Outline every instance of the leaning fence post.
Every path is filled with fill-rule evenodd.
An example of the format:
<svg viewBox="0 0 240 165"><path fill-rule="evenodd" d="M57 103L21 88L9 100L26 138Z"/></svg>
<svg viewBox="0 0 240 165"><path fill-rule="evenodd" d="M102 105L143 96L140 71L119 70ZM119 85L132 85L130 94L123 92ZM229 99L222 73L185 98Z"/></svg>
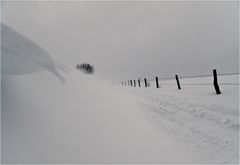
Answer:
<svg viewBox="0 0 240 165"><path fill-rule="evenodd" d="M138 79L138 84L140 88L141 86L140 81L142 80Z"/></svg>
<svg viewBox="0 0 240 165"><path fill-rule="evenodd" d="M136 80L134 80L134 87L136 87Z"/></svg>
<svg viewBox="0 0 240 165"><path fill-rule="evenodd" d="M221 94L221 93L218 83L217 76L217 72L215 68L213 71L213 75L214 79L213 82L215 90L217 95L220 94Z"/></svg>
<svg viewBox="0 0 240 165"><path fill-rule="evenodd" d="M178 75L175 75L176 81L177 81L177 85L179 90L181 89L178 77Z"/></svg>
<svg viewBox="0 0 240 165"><path fill-rule="evenodd" d="M147 82L146 78L144 78L145 86L146 88L147 86Z"/></svg>
<svg viewBox="0 0 240 165"><path fill-rule="evenodd" d="M131 87L133 85L132 82L132 80L130 80Z"/></svg>
<svg viewBox="0 0 240 165"><path fill-rule="evenodd" d="M158 76L157 78L156 76L156 88L159 88Z"/></svg>

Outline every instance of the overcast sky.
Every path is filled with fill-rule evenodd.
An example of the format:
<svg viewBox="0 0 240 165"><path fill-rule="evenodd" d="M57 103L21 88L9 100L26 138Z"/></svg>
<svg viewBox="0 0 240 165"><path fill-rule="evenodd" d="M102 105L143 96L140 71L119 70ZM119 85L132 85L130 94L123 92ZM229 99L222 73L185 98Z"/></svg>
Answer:
<svg viewBox="0 0 240 165"><path fill-rule="evenodd" d="M238 2L147 2L72 2L2 2L2 21L6 24L33 40L46 49L54 59L74 66L78 63L84 62L88 62L95 65L97 75L107 79L122 80L144 76L153 77L157 75L161 77L168 77L176 74L183 75L188 75L211 74L213 67L217 69L219 73L239 72L239 15Z"/></svg>

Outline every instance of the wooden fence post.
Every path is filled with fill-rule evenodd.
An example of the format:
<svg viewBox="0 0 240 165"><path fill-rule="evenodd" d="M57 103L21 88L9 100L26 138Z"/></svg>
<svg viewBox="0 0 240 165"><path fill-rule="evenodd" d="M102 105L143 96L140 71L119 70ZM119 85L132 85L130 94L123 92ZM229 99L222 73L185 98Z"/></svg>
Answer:
<svg viewBox="0 0 240 165"><path fill-rule="evenodd" d="M178 77L178 75L175 75L176 81L177 81L177 85L179 90L181 89Z"/></svg>
<svg viewBox="0 0 240 165"><path fill-rule="evenodd" d="M130 85L133 86L132 81L131 79L130 81Z"/></svg>
<svg viewBox="0 0 240 165"><path fill-rule="evenodd" d="M221 94L221 93L218 83L217 76L217 72L215 68L213 71L213 75L214 79L213 82L215 90L217 95L220 94Z"/></svg>
<svg viewBox="0 0 240 165"><path fill-rule="evenodd" d="M146 88L147 86L147 82L146 78L144 78L145 86Z"/></svg>
<svg viewBox="0 0 240 165"><path fill-rule="evenodd" d="M156 76L156 88L159 88L158 76L157 78Z"/></svg>
<svg viewBox="0 0 240 165"><path fill-rule="evenodd" d="M140 85L141 80L139 78L138 80L138 84L140 88L141 87L141 83Z"/></svg>
<svg viewBox="0 0 240 165"><path fill-rule="evenodd" d="M134 80L134 87L136 87L136 80Z"/></svg>

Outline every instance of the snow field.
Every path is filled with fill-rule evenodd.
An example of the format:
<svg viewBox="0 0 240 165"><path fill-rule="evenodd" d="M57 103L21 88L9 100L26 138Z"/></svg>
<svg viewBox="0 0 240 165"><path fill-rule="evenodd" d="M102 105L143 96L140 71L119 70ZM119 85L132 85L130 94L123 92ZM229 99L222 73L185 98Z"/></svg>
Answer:
<svg viewBox="0 0 240 165"><path fill-rule="evenodd" d="M152 123L161 130L164 130L170 134L176 136L182 141L194 152L201 153L204 157L205 163L235 163L239 162L239 85L219 85L222 90L222 95L215 95L213 86L205 85L182 85L182 90L178 90L176 85L165 85L175 82L173 80L163 82L160 88L156 89L153 81L150 88L126 88L132 92L139 96L138 102L145 108L146 119ZM237 83L239 78L238 75L232 75L230 76L223 76L219 77L219 82ZM183 84L191 84L196 83L196 78L190 79L183 79L179 81ZM207 77L203 78L197 78L197 81L201 83L211 82L211 77Z"/></svg>
<svg viewBox="0 0 240 165"><path fill-rule="evenodd" d="M2 114L4 118L2 122L3 140L4 144L3 149L3 162L12 163L164 163L195 162L199 159L196 155L192 155L185 147L175 141L175 139L160 132L156 129L144 119L144 115L141 110L142 106L133 101L136 97L123 91L102 83L96 83L92 78L77 71L73 71L64 77L68 80L63 84L48 72L41 72L29 75L13 76L8 76L4 77L2 96L3 102Z"/></svg>
<svg viewBox="0 0 240 165"><path fill-rule="evenodd" d="M167 85L160 81L161 88L156 89L151 81L151 88L133 88L114 86L105 81L93 76L85 75L81 72L74 70L59 62L55 62L49 53L32 41L5 25L1 24L2 41L1 66L2 73L1 96L1 150L1 163L12 164L22 164L95 163L176 163L189 164L198 163L239 163L239 86L222 84L219 86L223 94L216 96L213 87L209 83L213 82L210 77L204 78L180 79L182 90L177 90L176 85ZM219 83L232 83L239 84L239 77L233 76L219 76ZM188 85L196 82L201 83L208 83L208 85ZM176 83L173 79L165 82L165 83Z"/></svg>

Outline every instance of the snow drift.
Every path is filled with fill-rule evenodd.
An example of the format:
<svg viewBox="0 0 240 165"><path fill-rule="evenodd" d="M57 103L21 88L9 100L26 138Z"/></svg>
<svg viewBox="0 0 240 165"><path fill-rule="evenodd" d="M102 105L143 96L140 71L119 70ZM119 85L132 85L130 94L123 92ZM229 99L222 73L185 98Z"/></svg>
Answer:
<svg viewBox="0 0 240 165"><path fill-rule="evenodd" d="M3 38L2 51L2 78L1 95L2 103L1 107L2 115L2 163L9 163L13 164L46 163L162 163L193 162L197 160L197 157L188 152L185 147L178 143L172 138L160 133L145 120L140 110L141 106L134 102L134 96L117 88L110 86L96 78L85 75L78 71L72 70L65 66L58 63L57 66L62 70L71 72L63 72L59 74L52 59L47 52L31 41L15 32L6 26L2 25L2 34ZM63 85L54 75L63 80L67 80Z"/></svg>
<svg viewBox="0 0 240 165"><path fill-rule="evenodd" d="M205 94L189 99L192 95L191 90L182 95L173 88L162 88L157 90L153 88L142 89L138 88L134 89L111 86L103 80L82 73L70 67L54 61L46 51L30 40L2 24L2 64L1 109L2 119L1 123L2 137L2 163L14 164L87 163L194 163L238 163L238 134L239 129L238 118L238 107L236 107L236 89L226 88L223 93L218 99L212 98L212 93L207 95L207 99L212 100L211 104L204 99ZM198 88L198 90L192 90L193 93L201 94L206 88ZM223 100L233 101L227 103Z"/></svg>
<svg viewBox="0 0 240 165"><path fill-rule="evenodd" d="M14 30L6 25L2 23L1 24L1 70L3 74L11 74L13 75L28 74L45 70L52 72L55 75L63 82L65 81L63 77L57 72L53 60L47 51L46 51L38 45L29 39Z"/></svg>

